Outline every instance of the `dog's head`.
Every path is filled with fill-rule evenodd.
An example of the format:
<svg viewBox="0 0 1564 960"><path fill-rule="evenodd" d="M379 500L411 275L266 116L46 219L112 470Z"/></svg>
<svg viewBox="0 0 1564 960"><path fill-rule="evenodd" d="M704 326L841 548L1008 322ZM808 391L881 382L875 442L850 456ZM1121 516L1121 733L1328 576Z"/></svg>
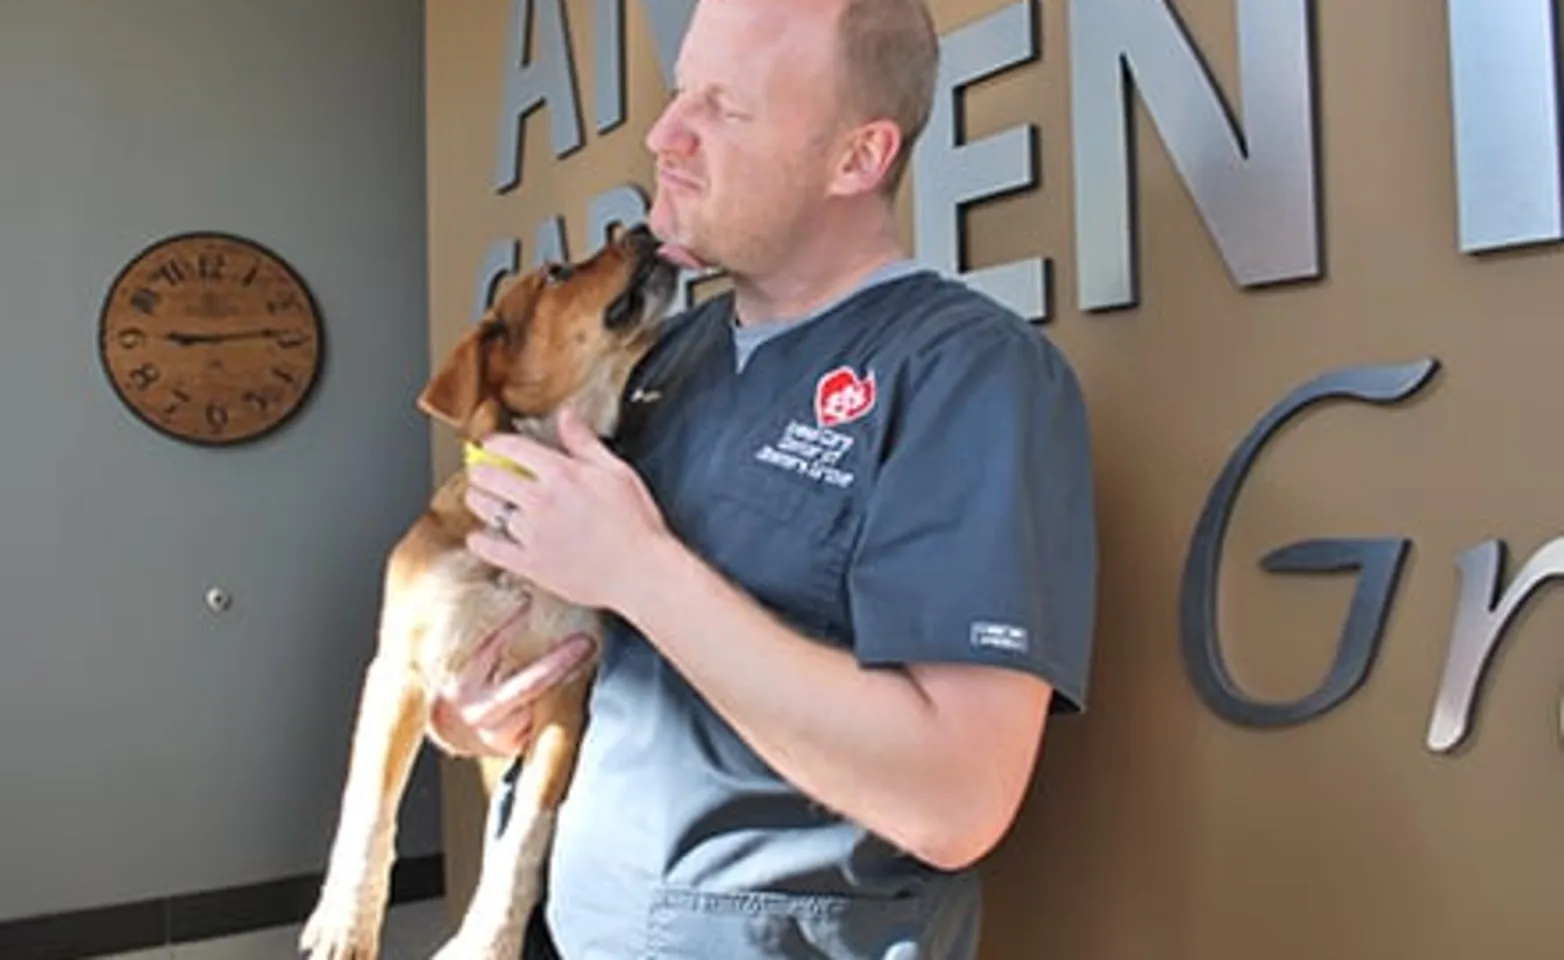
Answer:
<svg viewBox="0 0 1564 960"><path fill-rule="evenodd" d="M679 267L659 254L657 240L644 225L621 231L584 262L547 264L524 274L508 286L474 329L464 335L418 397L418 408L472 440L512 426L512 419L547 421L564 406L571 405L600 436L610 435L617 426L621 396L630 373L654 342L674 295Z"/></svg>

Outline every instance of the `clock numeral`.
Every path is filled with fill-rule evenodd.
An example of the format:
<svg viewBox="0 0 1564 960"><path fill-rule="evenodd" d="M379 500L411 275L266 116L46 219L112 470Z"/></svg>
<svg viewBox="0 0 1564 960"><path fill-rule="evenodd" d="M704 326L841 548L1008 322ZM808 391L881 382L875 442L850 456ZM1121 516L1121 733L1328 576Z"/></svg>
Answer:
<svg viewBox="0 0 1564 960"><path fill-rule="evenodd" d="M293 311L301 306L295 292L286 292L267 301L266 308L269 314L273 315Z"/></svg>
<svg viewBox="0 0 1564 960"><path fill-rule="evenodd" d="M224 257L222 253L200 253L197 260L197 275L202 279L219 280L223 277Z"/></svg>
<svg viewBox="0 0 1564 960"><path fill-rule="evenodd" d="M143 287L131 294L130 301L132 307L150 316L154 314L161 300L161 296L155 291L147 287Z"/></svg>
<svg viewBox="0 0 1564 960"><path fill-rule="evenodd" d="M258 413L264 415L269 409L271 405L271 401L265 396L254 390L247 390L243 395L243 400L254 407Z"/></svg>
<svg viewBox="0 0 1564 960"><path fill-rule="evenodd" d="M213 433L220 433L227 425L229 417L226 407L214 402L208 404L206 410L206 419Z"/></svg>
<svg viewBox="0 0 1564 960"><path fill-rule="evenodd" d="M128 377L131 383L138 389L146 389L160 378L160 371L153 363L145 363L130 371Z"/></svg>
<svg viewBox="0 0 1564 960"><path fill-rule="evenodd" d="M258 275L260 266L259 263L254 263L239 281L241 286L248 287L254 282Z"/></svg>
<svg viewBox="0 0 1564 960"><path fill-rule="evenodd" d="M123 350L133 350L138 348L146 342L146 333L139 328L131 327L120 330L116 335L116 341Z"/></svg>
<svg viewBox="0 0 1564 960"><path fill-rule="evenodd" d="M272 372L274 376L288 384L292 385L297 382L297 378L291 371L284 367L279 366L273 368Z"/></svg>
<svg viewBox="0 0 1564 960"><path fill-rule="evenodd" d="M164 407L162 412L165 417L170 417L176 413L182 406L190 401L191 397L178 387L171 389L170 393L175 399Z"/></svg>
<svg viewBox="0 0 1564 960"><path fill-rule="evenodd" d="M311 341L309 335L300 331L284 331L279 334L274 341L279 348L286 349L293 349L306 345Z"/></svg>
<svg viewBox="0 0 1564 960"><path fill-rule="evenodd" d="M184 266L176 259L170 259L158 270L158 274L171 286L176 286L186 279L188 275Z"/></svg>

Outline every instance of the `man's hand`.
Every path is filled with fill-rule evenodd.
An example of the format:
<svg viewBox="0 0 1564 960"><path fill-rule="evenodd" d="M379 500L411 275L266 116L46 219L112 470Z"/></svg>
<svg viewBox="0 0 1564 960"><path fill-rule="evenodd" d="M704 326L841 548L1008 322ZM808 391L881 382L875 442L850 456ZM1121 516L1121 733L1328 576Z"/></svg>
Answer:
<svg viewBox="0 0 1564 960"><path fill-rule="evenodd" d="M527 478L498 467L480 464L470 469L466 505L487 527L469 537L468 548L480 558L528 579L569 602L600 608L616 608L642 567L645 547L666 533L661 513L634 469L607 449L571 410L561 412L558 427L563 453L514 433L497 435L484 440L485 449L515 462L533 475ZM503 535L489 526L508 504L514 505Z"/></svg>
<svg viewBox="0 0 1564 960"><path fill-rule="evenodd" d="M560 414L561 453L520 435L502 434L486 439L485 448L522 466L531 476L527 478L487 464L470 468L466 505L487 527L468 538L468 549L484 560L523 577L569 601L597 607L612 607L620 590L636 572L638 545L665 532L660 512L634 470L608 450L570 410ZM434 698L433 721L443 737L460 751L477 754L513 755L523 750L533 734L533 703L593 653L590 640L572 639L508 680L497 675L502 638L497 636L485 644L457 677ZM507 503L514 505L504 535L487 526Z"/></svg>
<svg viewBox="0 0 1564 960"><path fill-rule="evenodd" d="M499 658L503 648L503 634L497 634L482 645L461 672L436 693L432 707L432 721L438 733L460 753L472 755L515 756L523 751L533 735L533 705L537 699L585 661L593 651L590 640L575 637L509 678L498 676Z"/></svg>

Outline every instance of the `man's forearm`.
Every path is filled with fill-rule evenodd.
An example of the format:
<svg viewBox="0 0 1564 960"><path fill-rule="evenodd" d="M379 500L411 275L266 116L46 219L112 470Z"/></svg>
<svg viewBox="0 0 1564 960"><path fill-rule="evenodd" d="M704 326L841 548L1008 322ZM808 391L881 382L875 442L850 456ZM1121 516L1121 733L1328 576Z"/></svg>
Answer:
<svg viewBox="0 0 1564 960"><path fill-rule="evenodd" d="M981 680L1005 691L994 697L944 698L927 680L939 672L984 669L955 667L913 671L863 669L849 653L797 634L672 539L658 542L644 568L658 574L641 578L621 609L766 762L806 794L935 865L958 868L985 851L1005 828L1025 787L1046 705L1046 687L1031 678L995 674Z"/></svg>

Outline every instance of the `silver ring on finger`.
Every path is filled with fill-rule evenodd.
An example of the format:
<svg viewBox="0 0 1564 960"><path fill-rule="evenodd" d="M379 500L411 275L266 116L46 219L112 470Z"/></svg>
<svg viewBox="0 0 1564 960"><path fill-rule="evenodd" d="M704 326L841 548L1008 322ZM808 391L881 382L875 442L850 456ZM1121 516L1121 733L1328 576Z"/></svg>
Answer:
<svg viewBox="0 0 1564 960"><path fill-rule="evenodd" d="M499 509L489 522L490 529L496 534L507 539L511 539L509 528L511 517L516 508L514 503L506 501L501 504Z"/></svg>

